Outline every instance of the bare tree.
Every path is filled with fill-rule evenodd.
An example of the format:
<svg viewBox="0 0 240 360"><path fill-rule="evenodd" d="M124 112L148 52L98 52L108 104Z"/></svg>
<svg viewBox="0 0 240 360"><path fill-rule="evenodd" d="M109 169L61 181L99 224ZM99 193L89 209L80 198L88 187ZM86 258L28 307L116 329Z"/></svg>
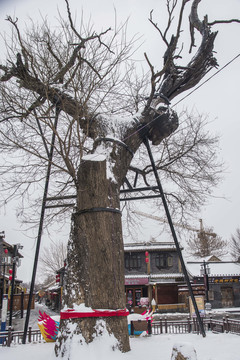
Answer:
<svg viewBox="0 0 240 360"><path fill-rule="evenodd" d="M62 241L52 241L49 247L44 247L40 258L40 270L44 277L49 276L53 276L55 277L57 271L64 266L64 262L66 261L67 255L67 245Z"/></svg>
<svg viewBox="0 0 240 360"><path fill-rule="evenodd" d="M201 0L193 0L190 14L191 36L191 51L195 45L194 31L199 31L202 40L189 63L180 66L182 22L188 0L178 1L167 0L168 22L166 29L162 31L154 20L152 12L149 19L158 32L166 47L161 70L155 70L147 54L144 54L150 70L150 78L136 79L131 57L134 40L127 42L124 27L115 31L106 30L98 34L90 27L86 28L82 22L78 27L73 22L68 2L66 0L68 20L60 19L61 29L53 32L45 20L41 26L29 27L23 37L16 19L8 18L15 33L11 45L6 41L8 54L6 63L0 65L1 75L0 79L1 95L0 111L2 115L0 132L2 156L5 162L2 168L2 173L11 171L11 179L3 183L3 190L9 194L7 200L14 196L31 196L34 186L43 182L50 157L49 148L53 132L56 138L52 166L50 196L74 194L78 197L72 218L72 228L68 245L67 266L63 298L66 307L74 309L82 305L96 309L121 309L125 308L122 229L119 193L135 154L143 143L149 140L156 146L178 129L179 119L177 113L170 108L170 101L181 93L195 86L218 63L212 53L217 32L212 32L206 16L201 22L196 11ZM126 317L107 317L101 322L96 318L76 317L72 319L62 319L55 349L56 355L68 358L69 350L76 339L89 343L97 336L102 336L102 326L118 340L114 345L123 351L129 351L129 342ZM174 13L179 10L177 24L174 30ZM168 160L170 169L172 153ZM169 36L171 30L175 35Z"/></svg>
<svg viewBox="0 0 240 360"><path fill-rule="evenodd" d="M161 147L154 147L152 151L155 159L156 165L160 172L165 194L172 214L176 222L187 222L188 217L192 218L193 214L198 212L212 190L218 183L222 176L223 170L223 165L218 159L218 136L209 133L207 129L207 118L203 116L195 115L184 110L178 115L181 122L177 130L162 141ZM155 180L152 168L145 156L146 151L144 145L141 145L130 165L127 176L132 185L137 177L138 187L151 186L155 186ZM156 200L148 200L153 210L158 209L158 213L162 211L161 199ZM128 210L133 210L139 205L132 201L124 205ZM136 218L129 219L133 226ZM130 198L127 193L126 197ZM132 218L131 211L129 213Z"/></svg>
<svg viewBox="0 0 240 360"><path fill-rule="evenodd" d="M231 254L234 260L239 262L240 260L240 229L238 228L237 227L235 234L231 236L231 241L230 246Z"/></svg>
<svg viewBox="0 0 240 360"><path fill-rule="evenodd" d="M219 256L225 255L227 251L226 249L227 245L227 242L225 241L219 236L214 232L212 227L208 227L204 228L203 229L202 220L200 220L200 230L197 235L187 241L188 247L188 253L192 254L193 256L200 257L204 257L212 255Z"/></svg>

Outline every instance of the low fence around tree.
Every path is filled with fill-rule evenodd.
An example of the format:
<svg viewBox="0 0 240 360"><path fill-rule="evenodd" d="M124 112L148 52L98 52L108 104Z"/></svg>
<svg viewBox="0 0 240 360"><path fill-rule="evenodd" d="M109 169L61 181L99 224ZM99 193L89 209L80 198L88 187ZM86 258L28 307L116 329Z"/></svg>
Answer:
<svg viewBox="0 0 240 360"><path fill-rule="evenodd" d="M149 335L174 334L195 333L200 334L200 329L199 324L195 318L188 318L185 320L169 320L166 318L160 318L159 320L149 321L143 320L135 321L131 321L131 335L133 335L135 331L147 331ZM212 319L212 317L207 318L203 318L203 324L206 331L211 331L215 333L230 333L240 335L240 320L230 319L227 317L225 317L221 320L216 319ZM10 326L6 332L0 332L0 344L3 346L9 346L12 344L21 344L23 336L24 331L12 331ZM30 326L27 333L27 343L45 342L39 329L32 329Z"/></svg>

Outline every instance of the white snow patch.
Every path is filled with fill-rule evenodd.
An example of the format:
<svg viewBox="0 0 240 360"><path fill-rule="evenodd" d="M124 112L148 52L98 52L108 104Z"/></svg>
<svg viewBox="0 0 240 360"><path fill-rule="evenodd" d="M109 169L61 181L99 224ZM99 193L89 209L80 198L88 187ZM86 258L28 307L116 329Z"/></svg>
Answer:
<svg viewBox="0 0 240 360"><path fill-rule="evenodd" d="M94 153L96 154L89 154L82 157L82 161L102 161L106 160L106 156L102 154L98 154Z"/></svg>
<svg viewBox="0 0 240 360"><path fill-rule="evenodd" d="M60 322L60 315L54 315L56 316L51 316L51 318L55 321Z"/></svg>
<svg viewBox="0 0 240 360"><path fill-rule="evenodd" d="M90 307L85 306L85 303L78 304L74 303L72 308L70 310L71 310L79 312L93 312L93 309ZM69 310L70 309L66 306L66 304L62 310L63 311Z"/></svg>
<svg viewBox="0 0 240 360"><path fill-rule="evenodd" d="M85 303L82 303L78 305L77 304L73 304L73 308L75 311L84 312L93 312L93 309L90 307L85 306Z"/></svg>
<svg viewBox="0 0 240 360"><path fill-rule="evenodd" d="M150 315L149 314L147 311L146 315L139 314L135 313L129 314L127 318L128 322L129 325L131 323L131 321L146 320L146 317Z"/></svg>
<svg viewBox="0 0 240 360"><path fill-rule="evenodd" d="M107 179L111 179L114 183L117 183L114 175L113 170L112 172L113 165L109 160L107 163Z"/></svg>
<svg viewBox="0 0 240 360"><path fill-rule="evenodd" d="M106 175L107 179L112 179L112 181L116 183L116 180L112 170L114 164L110 156L109 157L109 152L113 151L112 150L112 147L108 148L106 148L101 145L99 145L95 151L95 153L93 154L89 154L82 157L82 161L106 161Z"/></svg>

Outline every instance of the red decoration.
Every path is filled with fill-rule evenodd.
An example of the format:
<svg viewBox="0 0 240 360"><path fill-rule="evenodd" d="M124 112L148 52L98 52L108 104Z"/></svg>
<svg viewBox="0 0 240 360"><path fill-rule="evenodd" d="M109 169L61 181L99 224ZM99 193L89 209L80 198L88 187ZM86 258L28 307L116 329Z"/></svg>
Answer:
<svg viewBox="0 0 240 360"><path fill-rule="evenodd" d="M12 274L13 270L11 269L9 269L9 274Z"/></svg>
<svg viewBox="0 0 240 360"><path fill-rule="evenodd" d="M76 311L72 309L68 309L60 312L60 318L63 319L79 318L92 317L109 317L118 316L116 317L123 316L127 316L129 315L129 311L125 309L115 310L94 310L90 312L84 312Z"/></svg>
<svg viewBox="0 0 240 360"><path fill-rule="evenodd" d="M146 258L147 256L148 258L149 253L147 250L145 253Z"/></svg>
<svg viewBox="0 0 240 360"><path fill-rule="evenodd" d="M149 263L149 258L145 258L145 262L148 263Z"/></svg>
<svg viewBox="0 0 240 360"><path fill-rule="evenodd" d="M12 276L9 276L9 280L11 281L12 280Z"/></svg>
<svg viewBox="0 0 240 360"><path fill-rule="evenodd" d="M4 249L4 253L7 254L8 253L8 249Z"/></svg>

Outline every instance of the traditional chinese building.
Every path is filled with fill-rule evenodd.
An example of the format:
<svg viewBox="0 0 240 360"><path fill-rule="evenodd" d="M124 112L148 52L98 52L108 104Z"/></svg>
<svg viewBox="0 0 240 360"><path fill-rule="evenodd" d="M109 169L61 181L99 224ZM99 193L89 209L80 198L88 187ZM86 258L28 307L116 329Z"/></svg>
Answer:
<svg viewBox="0 0 240 360"><path fill-rule="evenodd" d="M186 265L189 272L193 280L194 287L199 289L204 295L207 302L211 303L212 308L235 307L240 307L240 263L231 261L222 261L218 258L214 256L210 256L210 257L193 261L188 261Z"/></svg>
<svg viewBox="0 0 240 360"><path fill-rule="evenodd" d="M40 301L40 302L44 301L46 305L50 307L54 311L58 312L61 310L62 306L62 299L63 281L65 269L65 265L57 271L55 280L54 280L41 289L39 293Z"/></svg>
<svg viewBox="0 0 240 360"><path fill-rule="evenodd" d="M146 243L125 244L124 249L125 281L126 303L128 307L140 307L144 304L151 303L153 298L156 301L156 307L160 310L166 311L175 310L179 311L187 308L184 304L180 304L178 290L180 285L184 284L184 277L181 268L179 259L174 242L160 242L153 241Z"/></svg>
<svg viewBox="0 0 240 360"><path fill-rule="evenodd" d="M9 288L11 277L12 279L12 272L14 257L14 246L8 243L4 240L4 236L0 236L0 291L0 309L2 302L3 294L8 294L9 296L10 286ZM23 289L22 289L21 285L22 281L17 278L17 268L19 264L20 266L20 259L23 258L23 257L17 249L16 257L15 261L17 261L15 272L15 279L14 294L20 294Z"/></svg>

